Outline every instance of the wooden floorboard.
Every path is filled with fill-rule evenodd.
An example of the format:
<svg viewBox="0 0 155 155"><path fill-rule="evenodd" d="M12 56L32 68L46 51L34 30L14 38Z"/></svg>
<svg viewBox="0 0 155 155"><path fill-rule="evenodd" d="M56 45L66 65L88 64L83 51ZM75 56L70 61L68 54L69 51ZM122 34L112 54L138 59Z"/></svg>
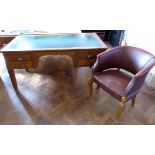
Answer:
<svg viewBox="0 0 155 155"><path fill-rule="evenodd" d="M39 125L52 124L56 124L89 125L102 125L106 124L108 125L117 124L155 124L155 90L151 90L144 85L142 90L137 97L135 107L132 107L130 102L127 103L125 108L120 118L116 120L115 115L118 105L118 101L116 100L107 93L101 89L96 89L96 85L94 83L94 92L92 98L88 100L87 98L88 90L88 80L90 73L90 68L88 67L74 68L71 59L67 57L52 57L42 57L40 60L38 69L32 69L27 72L24 70L16 70L16 75L17 81L19 88L19 93L16 93L13 88L7 72L4 62L1 54L0 79L0 124L35 124Z"/></svg>

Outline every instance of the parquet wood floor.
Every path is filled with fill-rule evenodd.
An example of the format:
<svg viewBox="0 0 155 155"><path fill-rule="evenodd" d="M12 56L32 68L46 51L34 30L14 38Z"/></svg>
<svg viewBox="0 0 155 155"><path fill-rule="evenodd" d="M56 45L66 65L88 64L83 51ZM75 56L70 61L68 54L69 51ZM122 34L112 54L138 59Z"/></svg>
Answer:
<svg viewBox="0 0 155 155"><path fill-rule="evenodd" d="M1 74L0 83L0 124L66 124L85 125L122 124L155 124L155 90L151 90L144 86L142 90L137 97L135 107L132 107L130 102L127 103L124 111L119 119L115 119L115 114L118 106L118 102L111 96L101 89L96 89L96 84L93 85L94 89L93 97L87 101L86 97L88 93L88 84L87 84L90 72L90 69L87 67L83 67L74 69L72 63L71 59L67 57L58 57L60 56L52 57L42 57L39 64L38 68L31 70L28 73L24 70L16 70L16 76L18 84L19 89L19 93L16 94L11 84L3 59L1 54L0 59L1 63L0 68L0 76Z"/></svg>

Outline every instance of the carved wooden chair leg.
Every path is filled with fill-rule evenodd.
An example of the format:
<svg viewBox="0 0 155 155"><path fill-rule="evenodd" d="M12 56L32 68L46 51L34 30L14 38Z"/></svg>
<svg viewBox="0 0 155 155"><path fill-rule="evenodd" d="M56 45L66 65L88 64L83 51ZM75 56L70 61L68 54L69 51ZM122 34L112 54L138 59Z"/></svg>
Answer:
<svg viewBox="0 0 155 155"><path fill-rule="evenodd" d="M116 118L119 118L121 114L123 111L125 102L127 101L127 97L125 96L124 95L121 99L121 101L116 114Z"/></svg>
<svg viewBox="0 0 155 155"><path fill-rule="evenodd" d="M132 106L136 105L135 104L136 96L132 97Z"/></svg>

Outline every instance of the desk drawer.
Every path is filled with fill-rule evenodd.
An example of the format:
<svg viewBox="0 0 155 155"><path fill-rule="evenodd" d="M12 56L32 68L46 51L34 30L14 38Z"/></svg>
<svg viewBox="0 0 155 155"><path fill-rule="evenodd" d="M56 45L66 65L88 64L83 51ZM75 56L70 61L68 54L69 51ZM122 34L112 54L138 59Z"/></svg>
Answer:
<svg viewBox="0 0 155 155"><path fill-rule="evenodd" d="M24 54L26 53L22 54L23 53L19 54L9 54L11 53L7 54L9 53L5 54L5 60L8 61L19 61L17 62L27 61L31 60L31 54Z"/></svg>
<svg viewBox="0 0 155 155"><path fill-rule="evenodd" d="M84 60L78 60L78 67L88 66L92 66L96 61L96 59L87 60L83 59Z"/></svg>
<svg viewBox="0 0 155 155"><path fill-rule="evenodd" d="M78 59L86 59L87 60L96 59L97 55L97 54L101 53L97 51L87 51L85 52L79 52L78 55Z"/></svg>
<svg viewBox="0 0 155 155"><path fill-rule="evenodd" d="M92 59L96 59L96 55L90 54L80 54L79 56L78 54L78 59L88 59L88 60Z"/></svg>
<svg viewBox="0 0 155 155"><path fill-rule="evenodd" d="M22 62L12 61L10 62L8 62L7 65L8 67L18 69L31 68L33 68L32 62L30 61L23 62L25 61Z"/></svg>

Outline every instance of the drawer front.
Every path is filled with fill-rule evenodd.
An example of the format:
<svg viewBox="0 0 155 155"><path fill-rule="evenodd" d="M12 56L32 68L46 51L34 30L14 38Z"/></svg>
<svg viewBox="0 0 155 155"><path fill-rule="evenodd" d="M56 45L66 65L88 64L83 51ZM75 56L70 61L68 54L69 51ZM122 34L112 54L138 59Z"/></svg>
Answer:
<svg viewBox="0 0 155 155"><path fill-rule="evenodd" d="M7 63L7 67L18 69L31 68L33 68L32 62L30 61L24 62L12 61Z"/></svg>
<svg viewBox="0 0 155 155"><path fill-rule="evenodd" d="M87 60L92 59L96 59L96 55L88 54L80 54L79 56L78 54L78 59L89 59Z"/></svg>
<svg viewBox="0 0 155 155"><path fill-rule="evenodd" d="M5 54L5 60L8 61L16 61L20 62L25 61L30 61L31 59L31 54Z"/></svg>
<svg viewBox="0 0 155 155"><path fill-rule="evenodd" d="M83 59L84 60L78 60L78 67L88 66L92 66L96 61L96 59L87 60Z"/></svg>
<svg viewBox="0 0 155 155"><path fill-rule="evenodd" d="M78 55L78 59L83 59L87 60L96 59L97 55L97 54L101 53L97 51L87 51L85 52L79 52Z"/></svg>

